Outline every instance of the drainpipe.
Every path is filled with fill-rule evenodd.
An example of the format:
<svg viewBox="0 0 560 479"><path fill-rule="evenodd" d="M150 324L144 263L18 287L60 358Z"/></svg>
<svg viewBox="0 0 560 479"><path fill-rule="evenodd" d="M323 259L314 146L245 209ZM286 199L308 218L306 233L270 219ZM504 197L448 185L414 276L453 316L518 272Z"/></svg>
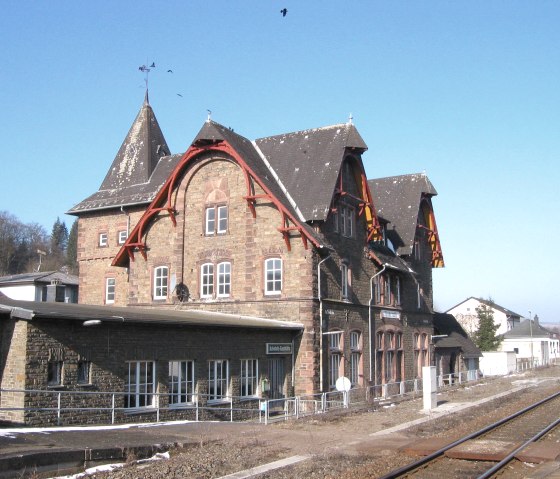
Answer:
<svg viewBox="0 0 560 479"><path fill-rule="evenodd" d="M382 269L375 274L370 278L370 298L368 312L368 318L369 340L369 381L371 386L373 379L373 370L372 366L373 362L373 351L374 345L372 342L372 309L374 292L373 291L373 283L374 279L383 273L387 269L387 264L383 264ZM377 363L375 366L375 370L377 370Z"/></svg>
<svg viewBox="0 0 560 479"><path fill-rule="evenodd" d="M320 329L319 333L320 345L320 392L323 393L323 308L322 304L321 283L321 279L320 268L323 263L333 257L329 255L319 262L317 266L318 286L319 312L320 318Z"/></svg>

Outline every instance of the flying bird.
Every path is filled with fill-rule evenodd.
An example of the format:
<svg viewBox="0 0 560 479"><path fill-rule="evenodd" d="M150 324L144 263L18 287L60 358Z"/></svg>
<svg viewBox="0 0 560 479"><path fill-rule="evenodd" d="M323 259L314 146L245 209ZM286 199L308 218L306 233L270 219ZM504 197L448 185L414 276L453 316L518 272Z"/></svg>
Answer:
<svg viewBox="0 0 560 479"><path fill-rule="evenodd" d="M153 62L150 66L150 68L155 68L155 63Z"/></svg>
<svg viewBox="0 0 560 479"><path fill-rule="evenodd" d="M166 71L169 73L173 73L174 72L170 69Z"/></svg>
<svg viewBox="0 0 560 479"><path fill-rule="evenodd" d="M281 12L283 17L285 17L286 16L288 11L287 8L283 8L283 9L279 11Z"/></svg>
<svg viewBox="0 0 560 479"><path fill-rule="evenodd" d="M177 96L182 97L183 97L183 95L179 93L177 93Z"/></svg>

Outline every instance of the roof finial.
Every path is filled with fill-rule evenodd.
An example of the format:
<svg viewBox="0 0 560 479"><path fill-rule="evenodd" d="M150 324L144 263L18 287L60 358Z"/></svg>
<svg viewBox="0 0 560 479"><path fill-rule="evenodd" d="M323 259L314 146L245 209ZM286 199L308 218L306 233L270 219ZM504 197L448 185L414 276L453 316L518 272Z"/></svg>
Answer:
<svg viewBox="0 0 560 479"><path fill-rule="evenodd" d="M145 73L145 78L146 92L145 103L149 104L148 99L148 87L149 73L153 67L154 69L155 67L155 62L152 62L152 63L149 67L145 65L142 65L138 68L141 72Z"/></svg>
<svg viewBox="0 0 560 479"><path fill-rule="evenodd" d="M208 109L207 110L207 121L210 122L211 120L212 111Z"/></svg>
<svg viewBox="0 0 560 479"><path fill-rule="evenodd" d="M353 118L352 113L350 113L348 119L348 124L351 125L353 124Z"/></svg>

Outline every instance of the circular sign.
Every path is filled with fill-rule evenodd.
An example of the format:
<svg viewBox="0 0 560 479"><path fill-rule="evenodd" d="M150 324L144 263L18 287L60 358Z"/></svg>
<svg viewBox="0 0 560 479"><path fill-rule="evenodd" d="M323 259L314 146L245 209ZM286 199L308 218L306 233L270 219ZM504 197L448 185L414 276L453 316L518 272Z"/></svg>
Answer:
<svg viewBox="0 0 560 479"><path fill-rule="evenodd" d="M346 377L342 376L337 379L335 385L337 391L349 391L351 388L351 384L350 380Z"/></svg>

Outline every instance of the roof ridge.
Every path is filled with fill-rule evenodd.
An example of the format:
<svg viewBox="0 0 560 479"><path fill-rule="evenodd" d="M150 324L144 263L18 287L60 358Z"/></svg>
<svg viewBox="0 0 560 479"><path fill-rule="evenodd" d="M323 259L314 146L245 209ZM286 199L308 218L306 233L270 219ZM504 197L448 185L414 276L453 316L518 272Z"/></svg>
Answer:
<svg viewBox="0 0 560 479"><path fill-rule="evenodd" d="M251 143L267 168L270 172L280 188L294 209L300 220L305 223L305 219L297 204L291 195L272 166L266 158L266 157L258 146L255 140L250 142Z"/></svg>

